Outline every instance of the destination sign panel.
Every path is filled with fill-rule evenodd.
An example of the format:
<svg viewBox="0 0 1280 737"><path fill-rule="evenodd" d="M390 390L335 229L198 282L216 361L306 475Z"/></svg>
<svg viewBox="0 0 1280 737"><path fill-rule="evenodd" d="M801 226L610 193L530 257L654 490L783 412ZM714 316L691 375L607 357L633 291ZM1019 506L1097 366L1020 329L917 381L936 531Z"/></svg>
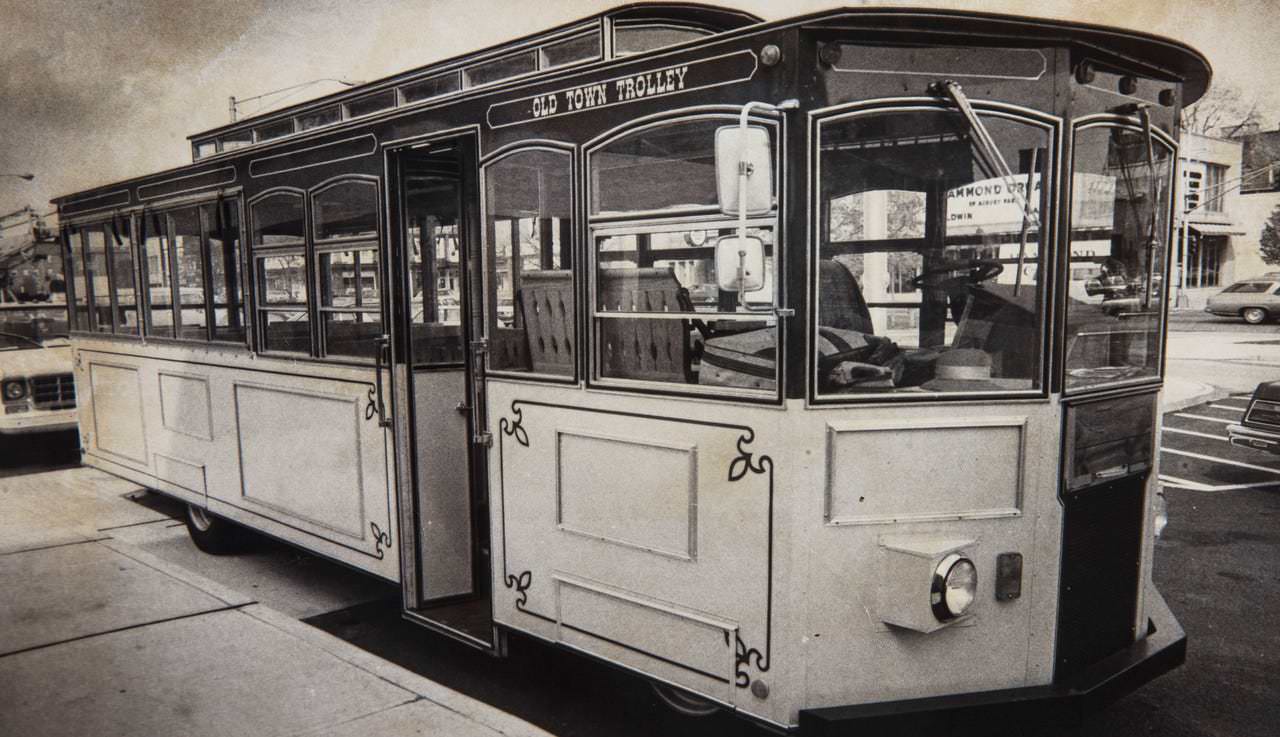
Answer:
<svg viewBox="0 0 1280 737"><path fill-rule="evenodd" d="M725 55L663 66L635 73L563 88L545 93L491 105L487 113L487 122L492 129L607 107L750 80L757 70L757 59L752 51L744 50Z"/></svg>

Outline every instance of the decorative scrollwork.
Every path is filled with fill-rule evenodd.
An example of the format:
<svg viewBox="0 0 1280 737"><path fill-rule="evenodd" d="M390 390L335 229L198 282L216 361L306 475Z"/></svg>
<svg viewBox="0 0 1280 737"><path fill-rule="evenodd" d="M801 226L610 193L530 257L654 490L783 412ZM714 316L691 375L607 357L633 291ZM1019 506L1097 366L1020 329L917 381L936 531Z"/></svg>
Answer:
<svg viewBox="0 0 1280 737"><path fill-rule="evenodd" d="M746 669L754 666L759 672L767 672L770 666L766 655L754 648L749 648L739 635L735 635L736 642L735 647L736 654L735 663L735 682L737 687L744 688L750 686L751 678Z"/></svg>
<svg viewBox="0 0 1280 737"><path fill-rule="evenodd" d="M521 611L524 611L524 607L527 602L528 596L527 591L531 585L532 579L532 573L528 569L516 575L506 574L504 578L506 587L509 589L514 588L519 597L516 602L516 608Z"/></svg>
<svg viewBox="0 0 1280 737"><path fill-rule="evenodd" d="M728 475L728 481L734 482L744 478L748 472L759 474L764 474L772 469L772 459L766 455L756 456L744 447L754 441L754 430L749 430L740 436L737 442L737 448L739 455L733 459L729 466Z"/></svg>
<svg viewBox="0 0 1280 737"><path fill-rule="evenodd" d="M518 443L525 447L529 447L529 441L527 432L522 425L523 418L522 413L522 409L516 406L514 401L511 407L512 412L515 417L513 421L505 417L500 420L499 426L502 433L507 436L513 436Z"/></svg>
<svg viewBox="0 0 1280 737"><path fill-rule="evenodd" d="M370 522L370 528L373 535L376 552L375 553L376 558L380 560L384 558L385 553L384 548L389 549L392 541L389 531L384 531L378 526L376 522Z"/></svg>
<svg viewBox="0 0 1280 737"><path fill-rule="evenodd" d="M377 413L376 389L373 385L368 388L366 405L364 409L364 416L365 420L371 420Z"/></svg>

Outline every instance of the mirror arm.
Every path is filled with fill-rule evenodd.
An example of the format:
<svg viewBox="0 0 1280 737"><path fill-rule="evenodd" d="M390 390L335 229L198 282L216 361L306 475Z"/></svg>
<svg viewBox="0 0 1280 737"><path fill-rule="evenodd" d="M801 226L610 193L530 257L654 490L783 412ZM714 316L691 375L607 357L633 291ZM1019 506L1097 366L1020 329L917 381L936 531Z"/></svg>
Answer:
<svg viewBox="0 0 1280 737"><path fill-rule="evenodd" d="M776 105L760 101L751 101L744 104L739 116L739 126L740 136L738 158L738 233L739 243L745 242L747 231L747 217L746 196L747 180L751 172L749 164L746 159L748 119L753 108L761 108L774 113L799 109L799 99L792 98L784 100ZM744 264L746 251L739 251L738 283L740 287L745 284ZM752 311L745 301L744 291L741 287L738 291L738 305Z"/></svg>

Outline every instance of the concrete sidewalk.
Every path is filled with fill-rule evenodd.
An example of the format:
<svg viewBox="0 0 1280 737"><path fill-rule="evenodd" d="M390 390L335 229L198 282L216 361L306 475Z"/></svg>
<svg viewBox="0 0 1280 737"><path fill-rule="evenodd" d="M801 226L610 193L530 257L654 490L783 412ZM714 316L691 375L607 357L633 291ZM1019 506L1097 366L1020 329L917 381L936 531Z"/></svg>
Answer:
<svg viewBox="0 0 1280 737"><path fill-rule="evenodd" d="M0 735L296 735L435 735L489 737L500 735L547 737L546 731L386 662L234 591L165 561L112 536L112 531L169 518L130 499L139 487L87 468L0 479Z"/></svg>

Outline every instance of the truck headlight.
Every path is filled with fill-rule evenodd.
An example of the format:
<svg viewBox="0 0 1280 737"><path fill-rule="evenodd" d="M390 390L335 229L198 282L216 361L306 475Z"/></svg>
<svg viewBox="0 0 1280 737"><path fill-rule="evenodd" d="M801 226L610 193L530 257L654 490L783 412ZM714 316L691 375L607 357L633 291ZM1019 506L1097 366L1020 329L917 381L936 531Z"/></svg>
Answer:
<svg viewBox="0 0 1280 737"><path fill-rule="evenodd" d="M1153 523L1154 536L1159 539L1167 526L1168 522L1168 506L1163 487L1156 492L1153 504L1155 513Z"/></svg>
<svg viewBox="0 0 1280 737"><path fill-rule="evenodd" d="M27 394L27 384L25 380L11 380L3 382L3 386L0 390L5 401L15 401L23 399Z"/></svg>
<svg viewBox="0 0 1280 737"><path fill-rule="evenodd" d="M976 597L977 579L976 568L971 560L953 552L943 558L935 569L931 589L931 604L934 615L940 621L948 621L966 614Z"/></svg>

